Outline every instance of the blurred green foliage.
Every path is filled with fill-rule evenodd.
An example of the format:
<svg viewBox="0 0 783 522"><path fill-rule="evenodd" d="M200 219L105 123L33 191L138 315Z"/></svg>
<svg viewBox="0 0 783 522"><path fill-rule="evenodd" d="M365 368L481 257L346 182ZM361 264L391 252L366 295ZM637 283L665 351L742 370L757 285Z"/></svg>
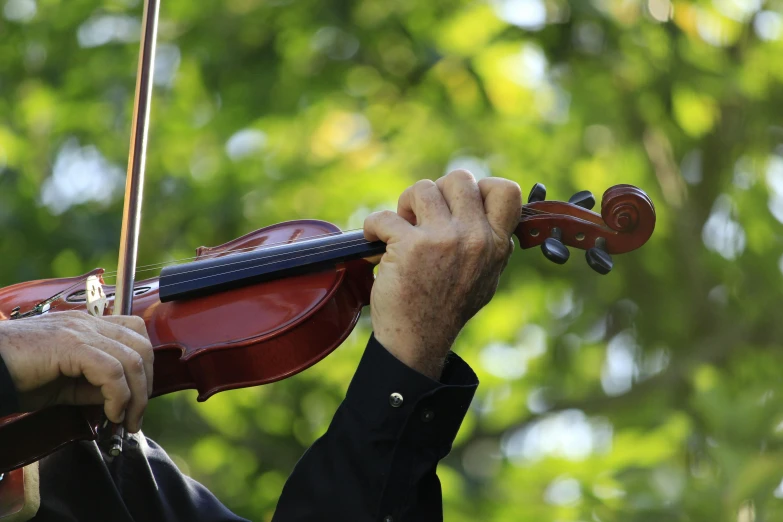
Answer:
<svg viewBox="0 0 783 522"><path fill-rule="evenodd" d="M782 0L426 0L169 0L163 1L139 264L188 258L199 245L217 245L265 225L297 218L321 218L355 229L372 209L394 208L398 193L419 178L435 178L456 167L515 180L525 187L544 182L552 199L566 199L579 189L601 192L617 182L639 185L657 204L658 224L652 240L639 251L616 258L615 272L603 278L592 273L577 254L563 267L548 264L537 251L516 252L495 298L465 329L455 347L475 368L483 382L452 453L440 467L447 521L783 521L783 323L780 319L783 241L783 6ZM78 274L97 266L115 269L141 15L140 0L0 0L0 284ZM370 331L366 317L342 348L305 373L273 385L221 394L200 405L188 391L152 401L145 431L167 448L182 470L208 485L232 510L253 520L269 520L285 479L300 455L325 429L349 382Z"/></svg>

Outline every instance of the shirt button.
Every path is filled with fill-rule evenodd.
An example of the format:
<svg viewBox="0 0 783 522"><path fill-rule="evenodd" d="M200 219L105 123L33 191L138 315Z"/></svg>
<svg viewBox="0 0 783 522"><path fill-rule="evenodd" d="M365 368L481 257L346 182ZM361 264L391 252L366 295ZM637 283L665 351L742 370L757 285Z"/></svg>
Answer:
<svg viewBox="0 0 783 522"><path fill-rule="evenodd" d="M396 408L400 407L403 403L403 396L400 394L395 392L390 395L389 400L391 406Z"/></svg>
<svg viewBox="0 0 783 522"><path fill-rule="evenodd" d="M426 423L432 421L435 417L435 412L429 409L424 409L421 414L421 420Z"/></svg>

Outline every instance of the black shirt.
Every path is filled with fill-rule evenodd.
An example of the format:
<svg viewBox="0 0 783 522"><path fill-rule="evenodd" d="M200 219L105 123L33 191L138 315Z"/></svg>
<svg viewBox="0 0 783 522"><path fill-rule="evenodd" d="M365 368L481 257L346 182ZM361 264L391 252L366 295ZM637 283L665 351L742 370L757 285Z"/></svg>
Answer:
<svg viewBox="0 0 783 522"><path fill-rule="evenodd" d="M436 470L437 462L447 455L478 385L477 377L467 364L455 354L450 353L439 383L405 366L377 342L372 336L343 402L338 409L327 431L301 458L285 485L272 522L328 521L353 522L430 522L442 520L442 497ZM180 472L162 449L151 440L136 434L129 436L121 457L109 463L94 442L73 443L43 459L40 465L41 505L34 521L106 521L129 522L173 521L240 521L203 486ZM0 412L4 411L2 390L7 388L8 376L0 360Z"/></svg>

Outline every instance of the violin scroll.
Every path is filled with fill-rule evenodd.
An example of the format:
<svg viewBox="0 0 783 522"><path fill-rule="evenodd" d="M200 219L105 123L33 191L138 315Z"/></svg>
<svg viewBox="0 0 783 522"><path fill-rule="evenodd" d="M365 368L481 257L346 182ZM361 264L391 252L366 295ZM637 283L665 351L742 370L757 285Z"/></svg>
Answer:
<svg viewBox="0 0 783 522"><path fill-rule="evenodd" d="M603 194L600 215L590 210L595 200L588 191L579 192L567 202L557 201L545 201L546 189L542 184L535 184L527 204L523 206L520 222L515 232L523 249L541 246L546 257L560 265L568 260L567 246L585 250L588 265L600 274L606 274L614 267L611 255L629 252L643 246L653 233L656 219L654 206L650 198L640 189L631 185L617 185L610 188Z"/></svg>
<svg viewBox="0 0 783 522"><path fill-rule="evenodd" d="M644 245L653 233L656 217L654 206L648 195L635 186L623 184L614 186L606 190L602 198L601 215L606 224L612 229L624 235L625 240L623 247L625 252L634 250Z"/></svg>

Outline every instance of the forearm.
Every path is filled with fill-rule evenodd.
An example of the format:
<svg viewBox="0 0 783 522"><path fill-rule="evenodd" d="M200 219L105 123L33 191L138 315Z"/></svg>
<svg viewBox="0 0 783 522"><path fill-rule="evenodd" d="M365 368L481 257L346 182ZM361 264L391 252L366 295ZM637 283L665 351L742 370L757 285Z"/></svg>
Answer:
<svg viewBox="0 0 783 522"><path fill-rule="evenodd" d="M440 485L435 472L438 463L449 451L478 384L475 373L454 354L449 355L440 383L406 367L372 338L346 396L326 434L313 445L299 462L284 489L274 518L274 522L293 522L325 520L378 521L390 516L394 520L442 520L442 505Z"/></svg>

